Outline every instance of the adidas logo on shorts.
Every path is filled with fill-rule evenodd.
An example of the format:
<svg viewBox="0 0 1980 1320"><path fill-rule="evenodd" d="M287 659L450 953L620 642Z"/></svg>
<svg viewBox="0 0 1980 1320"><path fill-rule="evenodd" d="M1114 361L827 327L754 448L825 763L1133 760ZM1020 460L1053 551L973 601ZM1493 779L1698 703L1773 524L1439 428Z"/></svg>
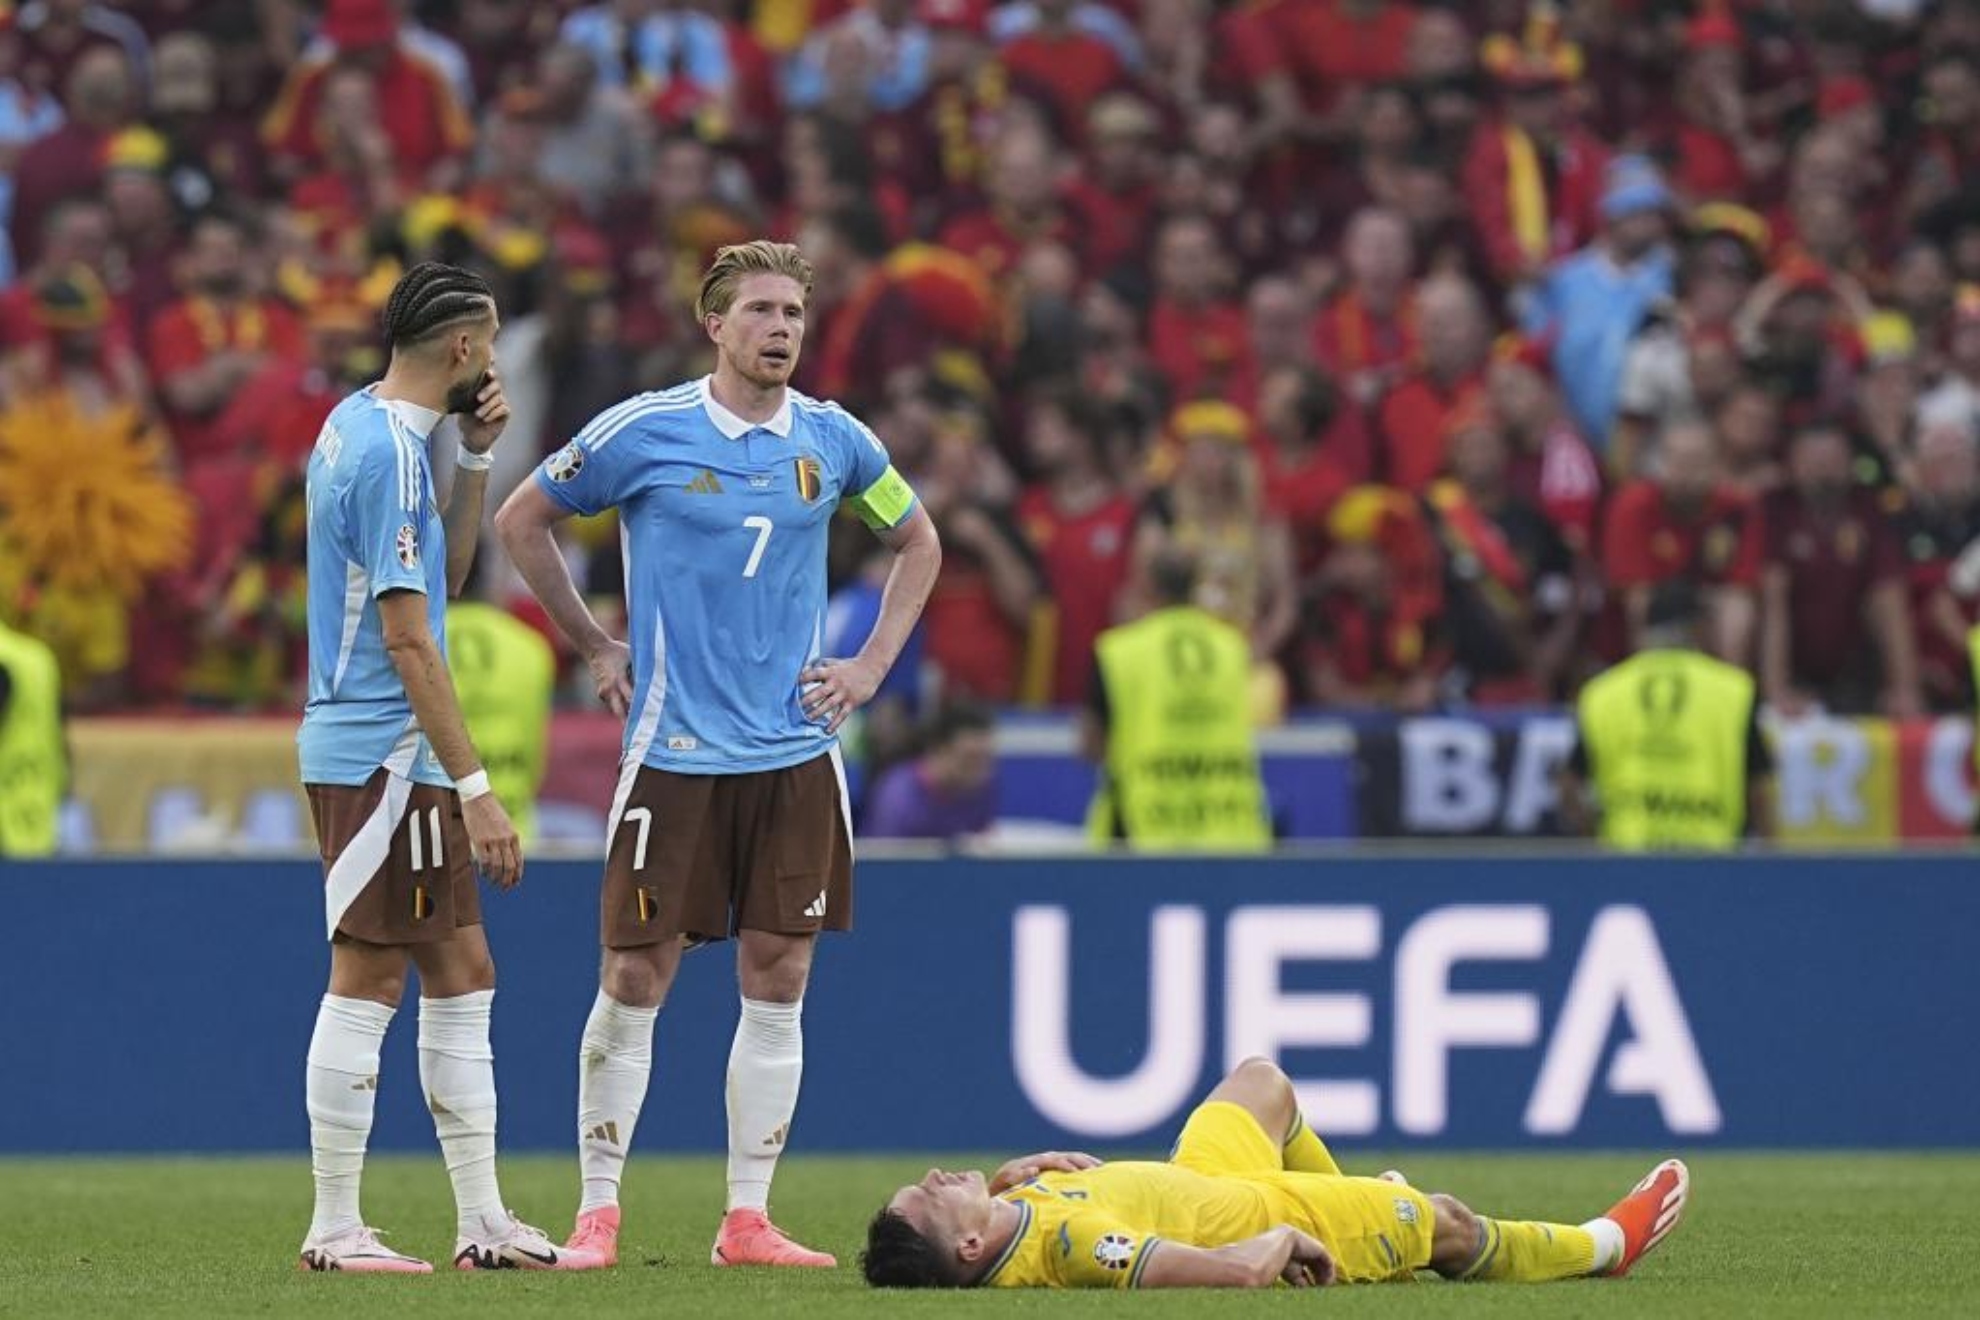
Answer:
<svg viewBox="0 0 1980 1320"><path fill-rule="evenodd" d="M807 917L823 918L826 914L826 893L822 890L815 900L805 909L804 914Z"/></svg>

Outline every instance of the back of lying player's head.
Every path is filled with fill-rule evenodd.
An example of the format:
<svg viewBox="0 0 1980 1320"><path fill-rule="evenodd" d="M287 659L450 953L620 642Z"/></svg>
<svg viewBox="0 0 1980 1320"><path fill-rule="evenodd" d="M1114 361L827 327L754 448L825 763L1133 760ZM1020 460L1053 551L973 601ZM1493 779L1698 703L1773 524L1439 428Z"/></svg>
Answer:
<svg viewBox="0 0 1980 1320"><path fill-rule="evenodd" d="M382 328L391 350L398 351L413 348L464 322L493 321L496 303L491 288L481 276L464 268L428 261L414 266L402 276L394 287L381 314Z"/></svg>
<svg viewBox="0 0 1980 1320"><path fill-rule="evenodd" d="M897 1211L883 1207L869 1223L867 1246L861 1257L861 1265L868 1285L878 1288L956 1288L963 1285L938 1244L922 1233Z"/></svg>

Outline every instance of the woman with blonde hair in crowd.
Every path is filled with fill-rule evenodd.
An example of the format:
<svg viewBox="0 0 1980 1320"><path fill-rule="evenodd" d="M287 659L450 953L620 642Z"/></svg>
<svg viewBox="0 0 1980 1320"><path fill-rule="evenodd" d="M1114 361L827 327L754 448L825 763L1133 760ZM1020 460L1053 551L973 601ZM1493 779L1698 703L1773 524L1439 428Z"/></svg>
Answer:
<svg viewBox="0 0 1980 1320"><path fill-rule="evenodd" d="M1197 604L1245 632L1252 642L1254 715L1262 726L1282 720L1288 694L1279 655L1291 639L1297 619L1292 544L1286 524L1268 510L1248 419L1242 411L1222 401L1204 400L1183 405L1170 416L1167 440L1152 457L1159 484L1145 502L1135 532L1135 579L1127 594L1128 616L1143 612L1147 569L1164 550L1174 548L1192 553L1198 566Z"/></svg>

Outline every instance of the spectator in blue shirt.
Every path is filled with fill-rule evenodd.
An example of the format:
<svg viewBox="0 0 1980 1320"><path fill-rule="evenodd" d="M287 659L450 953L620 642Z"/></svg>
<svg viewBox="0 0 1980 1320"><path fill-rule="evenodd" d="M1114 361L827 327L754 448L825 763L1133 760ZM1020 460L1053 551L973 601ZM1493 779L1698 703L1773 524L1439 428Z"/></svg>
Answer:
<svg viewBox="0 0 1980 1320"><path fill-rule="evenodd" d="M1675 200L1655 166L1641 156L1622 156L1611 163L1600 208L1604 229L1593 244L1555 264L1539 284L1524 317L1526 331L1553 341L1553 365L1577 426L1599 452L1606 453L1617 413L1621 380L1629 345L1652 308L1673 296L1674 257L1668 243L1669 212Z"/></svg>

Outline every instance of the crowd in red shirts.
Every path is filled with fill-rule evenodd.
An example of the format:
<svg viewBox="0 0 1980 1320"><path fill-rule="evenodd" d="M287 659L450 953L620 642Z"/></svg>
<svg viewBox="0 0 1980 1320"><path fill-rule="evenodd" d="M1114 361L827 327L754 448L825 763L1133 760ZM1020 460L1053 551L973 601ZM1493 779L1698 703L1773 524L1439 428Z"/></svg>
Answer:
<svg viewBox="0 0 1980 1320"><path fill-rule="evenodd" d="M1261 711L1553 703L1632 647L1653 587L1680 578L1706 588L1713 649L1753 668L1777 708L1906 714L1971 705L1967 634L1980 611L1980 11L1950 0L1241 0L53 0L0 7L0 272L0 610L55 642L79 705L293 706L300 634L300 466L330 405L379 371L374 311L400 268L432 255L486 271L505 310L500 354L516 411L496 474L497 496L602 406L707 369L710 350L690 311L699 271L717 246L761 234L799 242L818 269L799 384L867 418L939 523L948 556L905 690L1024 705L1080 702L1098 630L1141 608L1143 566L1170 544L1196 552L1202 600L1253 638ZM183 507L196 533L143 584L92 585L35 558L37 492L5 480L26 445L68 455L49 480L114 483L126 507ZM611 526L578 525L571 544L601 600L615 588ZM851 525L833 560L835 585L872 591L871 544ZM497 563L488 589L519 596Z"/></svg>

